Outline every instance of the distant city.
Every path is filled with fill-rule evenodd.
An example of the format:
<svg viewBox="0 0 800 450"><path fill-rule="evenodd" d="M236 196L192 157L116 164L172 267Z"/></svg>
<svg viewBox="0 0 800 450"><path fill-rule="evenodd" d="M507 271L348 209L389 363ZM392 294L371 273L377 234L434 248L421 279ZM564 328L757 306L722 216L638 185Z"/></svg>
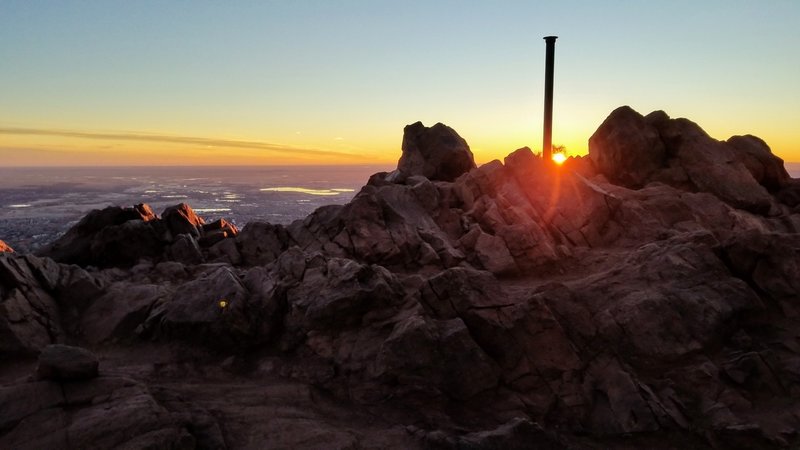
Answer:
<svg viewBox="0 0 800 450"><path fill-rule="evenodd" d="M168 206L186 202L206 221L224 217L240 227L251 221L286 224L305 217L318 207L328 204L342 204L348 202L367 181L370 175L388 169L380 166L270 167L205 167L117 167L95 168L0 168L0 238L20 252L30 252L51 241L76 223L89 211L112 205L129 206L140 203L148 203L158 215Z"/></svg>

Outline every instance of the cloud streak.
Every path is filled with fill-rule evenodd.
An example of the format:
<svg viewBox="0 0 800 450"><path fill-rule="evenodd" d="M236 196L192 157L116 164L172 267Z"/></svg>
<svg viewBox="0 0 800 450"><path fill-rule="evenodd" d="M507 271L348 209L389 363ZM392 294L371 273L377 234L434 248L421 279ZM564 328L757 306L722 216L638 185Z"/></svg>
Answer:
<svg viewBox="0 0 800 450"><path fill-rule="evenodd" d="M34 128L0 127L0 134L11 135L25 135L46 136L87 139L160 143L195 145L201 147L211 147L234 148L261 150L277 153L300 156L335 156L360 159L366 159L363 155L318 149L295 147L287 145L255 141L238 140L156 134L128 132L121 132L117 133Z"/></svg>

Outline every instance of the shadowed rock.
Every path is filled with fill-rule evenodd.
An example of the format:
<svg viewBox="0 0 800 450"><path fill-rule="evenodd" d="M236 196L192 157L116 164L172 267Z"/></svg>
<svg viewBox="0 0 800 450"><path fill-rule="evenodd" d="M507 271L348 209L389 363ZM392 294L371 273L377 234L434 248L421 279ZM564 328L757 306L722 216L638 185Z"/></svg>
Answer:
<svg viewBox="0 0 800 450"><path fill-rule="evenodd" d="M788 183L789 178L780 159L774 156L764 142L752 136L736 136L725 142L716 140L707 135L698 125L686 119L671 119L661 110L644 117L625 105L613 111L589 140L589 153L597 170L613 182L632 188L640 188L651 181L660 181L682 189L708 192L735 207L762 214L769 212L775 202L769 193L777 191Z"/></svg>
<svg viewBox="0 0 800 450"><path fill-rule="evenodd" d="M114 245L119 244L125 246L124 242L111 243L120 237L119 233L109 231L104 238L100 238L95 242L95 236L105 230L120 226L130 221L137 221L146 222L156 219L148 205L141 204L130 208L112 206L99 210L93 210L83 218L60 238L39 250L37 254L41 256L46 256L60 262L82 265L94 264L98 251L104 251L106 245ZM137 231L142 227L131 226ZM91 249L94 244L95 250Z"/></svg>
<svg viewBox="0 0 800 450"><path fill-rule="evenodd" d="M452 181L459 176L475 167L473 156L466 142L452 129L441 123L429 128L424 126L420 121L405 127L402 145L402 154L398 164L398 169L404 176L420 175L432 180Z"/></svg>
<svg viewBox="0 0 800 450"><path fill-rule="evenodd" d="M39 379L44 379L60 381L76 381L85 380L97 377L98 373L99 359L89 351L83 348L64 345L49 345L44 348L39 356L36 374Z"/></svg>

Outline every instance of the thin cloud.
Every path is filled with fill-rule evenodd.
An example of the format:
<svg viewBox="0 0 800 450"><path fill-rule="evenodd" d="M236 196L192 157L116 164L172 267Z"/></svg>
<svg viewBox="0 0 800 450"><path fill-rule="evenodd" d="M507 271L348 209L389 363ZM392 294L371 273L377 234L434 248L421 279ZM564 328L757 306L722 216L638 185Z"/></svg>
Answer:
<svg viewBox="0 0 800 450"><path fill-rule="evenodd" d="M5 127L0 127L0 134L15 135L28 135L49 136L103 140L129 141L186 144L207 147L240 148L262 150L278 153L297 155L330 156L365 159L363 155L317 149L301 148L285 145L262 142L198 137L124 132L126 133L113 133L48 129Z"/></svg>

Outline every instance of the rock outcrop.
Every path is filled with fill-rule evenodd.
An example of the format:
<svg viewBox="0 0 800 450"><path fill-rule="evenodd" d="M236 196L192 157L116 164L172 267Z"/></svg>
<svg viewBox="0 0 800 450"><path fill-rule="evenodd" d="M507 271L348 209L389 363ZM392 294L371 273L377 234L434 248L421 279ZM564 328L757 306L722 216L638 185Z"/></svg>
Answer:
<svg viewBox="0 0 800 450"><path fill-rule="evenodd" d="M14 252L13 248L6 243L4 241L0 240L0 253L5 253L5 252L9 253L13 253Z"/></svg>
<svg viewBox="0 0 800 450"><path fill-rule="evenodd" d="M743 135L716 142L694 123L658 112L644 116L625 106L613 112L590 140L590 155L555 167L526 148L476 168L466 142L445 125L406 127L401 161L396 172L375 174L347 205L325 206L289 225L248 223L241 232L224 219L208 224L184 204L167 209L159 219L146 205L94 211L43 253L53 258L0 253L0 357L10 362L0 373L0 447L245 448L268 446L292 448L665 448L791 448L800 445L800 264L800 183L787 175L782 163L759 138ZM40 351L40 381L25 378Z"/></svg>
<svg viewBox="0 0 800 450"><path fill-rule="evenodd" d="M202 251L226 238L236 236L238 229L226 220L207 224L185 203L166 208L160 218L153 213L149 205L141 204L128 208L113 206L91 212L56 241L39 250L37 255L52 258L56 262L101 267L130 267L142 260L158 261L163 260L172 260L190 264L206 262Z"/></svg>
<svg viewBox="0 0 800 450"><path fill-rule="evenodd" d="M644 117L625 105L613 111L589 140L589 154L598 170L612 181L633 188L640 188L649 182L657 181L681 188L710 193L734 207L758 213L768 213L777 200L769 194L779 191L789 183L790 178L785 170L781 159L773 155L766 143L753 136L735 136L725 142L712 139L696 124L686 119L671 119L661 110Z"/></svg>
<svg viewBox="0 0 800 450"><path fill-rule="evenodd" d="M473 156L465 140L458 135L454 130L440 122L429 128L424 126L420 121L405 127L402 145L402 154L398 164L398 171L404 176L412 176L417 175L425 177L433 181L452 181L475 167Z"/></svg>

